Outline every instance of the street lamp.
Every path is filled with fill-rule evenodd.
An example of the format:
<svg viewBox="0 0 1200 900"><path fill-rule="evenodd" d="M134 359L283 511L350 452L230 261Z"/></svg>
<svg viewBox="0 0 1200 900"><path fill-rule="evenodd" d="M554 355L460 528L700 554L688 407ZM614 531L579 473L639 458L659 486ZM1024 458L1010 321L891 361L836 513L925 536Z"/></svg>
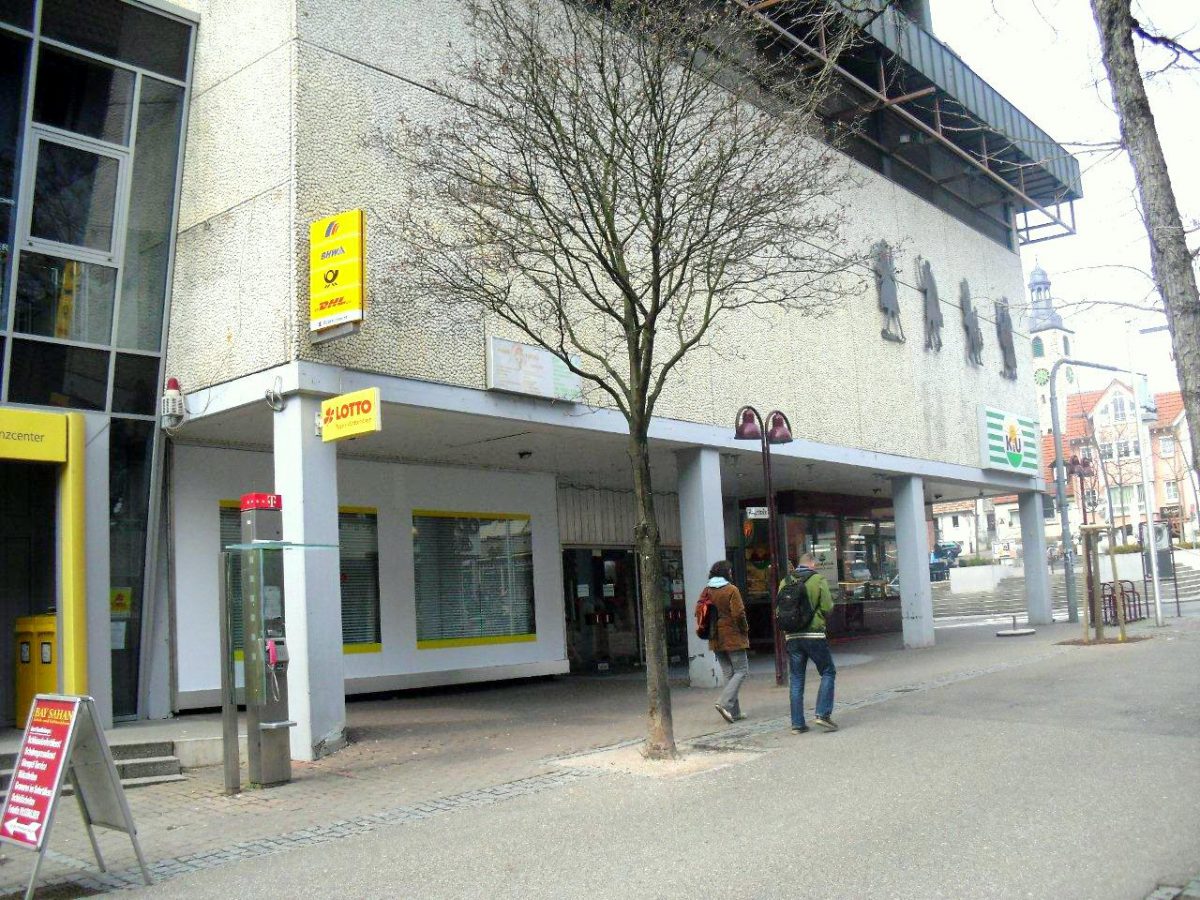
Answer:
<svg viewBox="0 0 1200 900"><path fill-rule="evenodd" d="M789 420L785 414L777 410L768 413L765 420L753 406L744 406L738 412L735 419L735 440L759 440L761 444L765 488L768 516L768 545L770 562L769 579L770 614L775 660L776 685L782 685L784 677L783 648L782 636L776 623L776 604L777 586L782 572L774 494L772 486L770 451L770 445L788 443L793 440Z"/></svg>

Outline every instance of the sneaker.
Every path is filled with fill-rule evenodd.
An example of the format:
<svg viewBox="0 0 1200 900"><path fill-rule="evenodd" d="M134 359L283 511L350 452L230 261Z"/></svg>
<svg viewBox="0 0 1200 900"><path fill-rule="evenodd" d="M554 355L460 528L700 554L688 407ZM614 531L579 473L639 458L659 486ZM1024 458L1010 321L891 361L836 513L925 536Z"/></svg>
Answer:
<svg viewBox="0 0 1200 900"><path fill-rule="evenodd" d="M801 726L791 726L791 732L796 734L800 734L808 732L811 729L806 725Z"/></svg>
<svg viewBox="0 0 1200 900"><path fill-rule="evenodd" d="M830 732L837 731L838 727L829 717L815 716L813 720L815 724Z"/></svg>
<svg viewBox="0 0 1200 900"><path fill-rule="evenodd" d="M733 714L728 710L719 704L716 704L715 708L718 712L728 723L732 724L735 720Z"/></svg>

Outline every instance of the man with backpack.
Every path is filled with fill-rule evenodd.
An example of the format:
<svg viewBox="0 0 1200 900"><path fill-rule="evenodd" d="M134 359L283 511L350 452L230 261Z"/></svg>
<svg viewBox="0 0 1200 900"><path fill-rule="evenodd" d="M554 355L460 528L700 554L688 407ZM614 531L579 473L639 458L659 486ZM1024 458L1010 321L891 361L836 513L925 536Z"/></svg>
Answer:
<svg viewBox="0 0 1200 900"><path fill-rule="evenodd" d="M789 659L791 728L795 734L809 731L804 718L803 698L806 666L811 658L821 678L816 700L814 724L827 731L837 731L837 726L831 718L833 708L836 671L826 637L826 618L834 605L827 579L815 570L816 558L809 552L802 555L799 566L781 582L777 596L776 613L778 627L784 634Z"/></svg>

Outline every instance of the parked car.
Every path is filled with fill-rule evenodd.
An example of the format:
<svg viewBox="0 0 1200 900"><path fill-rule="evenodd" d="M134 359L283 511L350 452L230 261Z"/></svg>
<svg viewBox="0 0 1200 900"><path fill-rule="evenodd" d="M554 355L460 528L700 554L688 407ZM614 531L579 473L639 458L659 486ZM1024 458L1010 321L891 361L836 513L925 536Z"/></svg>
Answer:
<svg viewBox="0 0 1200 900"><path fill-rule="evenodd" d="M937 559L945 562L947 566L953 566L957 565L957 560L962 551L962 547L958 542L938 542L935 546L933 552L933 557Z"/></svg>

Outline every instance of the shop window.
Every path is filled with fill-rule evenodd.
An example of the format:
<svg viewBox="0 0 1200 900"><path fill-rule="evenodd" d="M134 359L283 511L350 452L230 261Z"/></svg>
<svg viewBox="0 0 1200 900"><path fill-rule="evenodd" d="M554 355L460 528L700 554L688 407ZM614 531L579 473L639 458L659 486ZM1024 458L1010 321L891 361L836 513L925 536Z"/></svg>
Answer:
<svg viewBox="0 0 1200 900"><path fill-rule="evenodd" d="M535 640L531 518L526 515L511 515L413 511L413 538L416 588L417 646L422 649Z"/></svg>
<svg viewBox="0 0 1200 900"><path fill-rule="evenodd" d="M1043 340L1039 337L1035 337L1032 342L1032 350L1034 358L1039 358L1044 357L1045 353Z"/></svg>
<svg viewBox="0 0 1200 900"><path fill-rule="evenodd" d="M343 644L348 645L374 645L380 643L379 579L377 525L377 514L375 510L345 510L339 511L339 545Z"/></svg>
<svg viewBox="0 0 1200 900"><path fill-rule="evenodd" d="M363 649L365 644L376 648L381 641L379 602L377 515L375 510L343 508L339 513L339 545L343 643L347 649ZM229 597L232 607L233 648L239 652L243 646L243 634L240 554L234 553L230 570L233 583L229 587ZM220 550L241 542L240 506L236 500L221 501L219 513Z"/></svg>
<svg viewBox="0 0 1200 900"><path fill-rule="evenodd" d="M109 345L118 270L106 266L24 251L20 255L14 331L97 344Z"/></svg>
<svg viewBox="0 0 1200 900"><path fill-rule="evenodd" d="M234 552L230 561L228 592L228 601L231 607L232 647L234 651L241 651L243 647L244 628L242 615L241 554ZM221 501L219 513L219 548L222 552L229 546L241 542L240 504L236 501Z"/></svg>
<svg viewBox="0 0 1200 900"><path fill-rule="evenodd" d="M98 54L181 80L186 76L190 28L183 23L139 8L122 0L88 0L87 4L75 0L45 0L42 15L42 32L45 36L86 49Z"/></svg>
<svg viewBox="0 0 1200 900"><path fill-rule="evenodd" d="M0 0L0 20L27 29L32 29L34 0Z"/></svg>
<svg viewBox="0 0 1200 900"><path fill-rule="evenodd" d="M37 122L109 142L123 145L128 143L134 86L134 73L43 45L39 53L33 116Z"/></svg>
<svg viewBox="0 0 1200 900"><path fill-rule="evenodd" d="M137 130L131 176L122 277L121 305L115 343L122 348L156 351L160 349L170 250L173 236L171 228L183 107L183 88L143 76L141 87Z"/></svg>
<svg viewBox="0 0 1200 900"><path fill-rule="evenodd" d="M156 411L157 388L159 361L157 357L126 354L117 354L114 374L112 408L112 412L141 415L154 415Z"/></svg>
<svg viewBox="0 0 1200 900"><path fill-rule="evenodd" d="M117 158L42 138L37 145L30 237L106 253L112 250L120 164Z"/></svg>
<svg viewBox="0 0 1200 900"><path fill-rule="evenodd" d="M18 403L96 410L104 410L108 376L109 352L37 341L14 340L11 353L9 400Z"/></svg>
<svg viewBox="0 0 1200 900"><path fill-rule="evenodd" d="M146 560L146 530L149 506L152 459L156 427L154 422L110 419L109 445L109 490L110 604L111 616L110 639L114 717L127 718L138 715L138 684L140 669L140 644L144 591L144 572Z"/></svg>
<svg viewBox="0 0 1200 900"><path fill-rule="evenodd" d="M15 244L15 215L18 183L17 166L23 121L23 105L29 41L0 31L0 244L10 248ZM0 329L7 327L9 284L9 252L0 252ZM0 1L0 18L4 17L4 2Z"/></svg>

